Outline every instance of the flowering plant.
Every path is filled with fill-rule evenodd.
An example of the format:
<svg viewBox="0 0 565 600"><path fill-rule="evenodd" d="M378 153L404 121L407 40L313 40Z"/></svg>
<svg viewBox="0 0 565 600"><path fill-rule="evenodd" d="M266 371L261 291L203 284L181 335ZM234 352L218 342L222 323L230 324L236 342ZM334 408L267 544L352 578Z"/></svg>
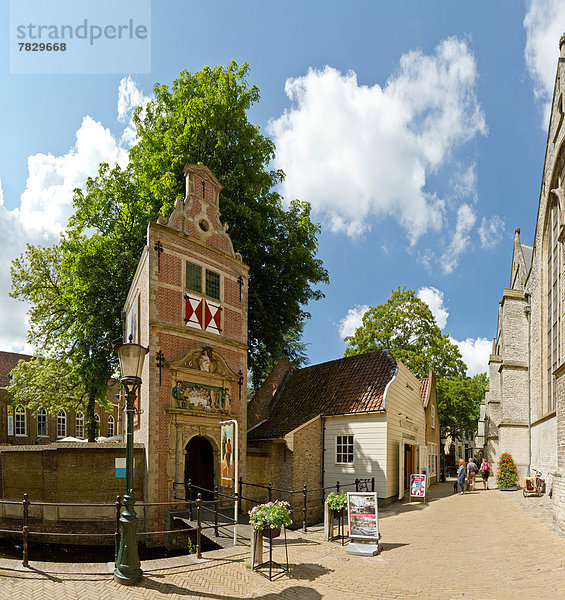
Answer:
<svg viewBox="0 0 565 600"><path fill-rule="evenodd" d="M253 507L249 512L250 522L254 529L258 530L273 529L279 529L282 525L287 526L292 524L290 509L290 504L285 501L275 501Z"/></svg>
<svg viewBox="0 0 565 600"><path fill-rule="evenodd" d="M516 464L510 453L505 452L501 454L498 462L497 483L498 487L511 487L516 486L518 479L518 472Z"/></svg>
<svg viewBox="0 0 565 600"><path fill-rule="evenodd" d="M347 496L343 493L331 492L326 499L326 502L331 510L339 512L343 511L347 506Z"/></svg>

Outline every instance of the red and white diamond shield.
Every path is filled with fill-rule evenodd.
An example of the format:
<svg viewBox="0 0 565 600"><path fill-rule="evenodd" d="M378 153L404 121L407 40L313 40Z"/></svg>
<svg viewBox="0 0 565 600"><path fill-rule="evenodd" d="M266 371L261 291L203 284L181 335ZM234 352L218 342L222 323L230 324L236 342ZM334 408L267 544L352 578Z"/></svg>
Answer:
<svg viewBox="0 0 565 600"><path fill-rule="evenodd" d="M220 305L205 300L204 307L204 331L210 332L221 333L221 309Z"/></svg>
<svg viewBox="0 0 565 600"><path fill-rule="evenodd" d="M203 307L204 301L200 298L187 295L185 297L185 309L186 313L185 318L185 322L187 326L199 329L203 329L202 322L203 324Z"/></svg>

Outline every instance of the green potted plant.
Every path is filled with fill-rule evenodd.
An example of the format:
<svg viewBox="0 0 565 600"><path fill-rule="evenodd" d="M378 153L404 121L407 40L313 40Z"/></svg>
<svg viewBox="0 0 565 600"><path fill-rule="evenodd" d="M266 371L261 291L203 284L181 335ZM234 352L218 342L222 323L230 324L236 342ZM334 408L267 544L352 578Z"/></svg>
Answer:
<svg viewBox="0 0 565 600"><path fill-rule="evenodd" d="M331 492L326 499L326 503L330 509L335 513L340 513L347 508L347 496L343 493Z"/></svg>
<svg viewBox="0 0 565 600"><path fill-rule="evenodd" d="M253 507L249 512L249 519L250 523L254 529L263 531L263 534L273 538L279 536L283 525L287 527L292 524L290 505L287 501L275 501Z"/></svg>
<svg viewBox="0 0 565 600"><path fill-rule="evenodd" d="M501 491L510 491L517 490L518 474L516 463L510 453L505 452L501 454L498 463L497 476L496 480L498 486Z"/></svg>

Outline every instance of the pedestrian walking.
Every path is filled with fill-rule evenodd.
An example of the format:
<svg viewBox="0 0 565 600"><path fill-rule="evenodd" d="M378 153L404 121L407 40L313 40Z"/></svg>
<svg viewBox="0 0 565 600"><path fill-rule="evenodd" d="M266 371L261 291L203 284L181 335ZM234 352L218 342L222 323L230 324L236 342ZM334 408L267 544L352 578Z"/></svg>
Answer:
<svg viewBox="0 0 565 600"><path fill-rule="evenodd" d="M467 471L468 489L474 492L476 475L478 468L475 462L473 457L471 457L467 466Z"/></svg>
<svg viewBox="0 0 565 600"><path fill-rule="evenodd" d="M488 490L488 481L490 473L490 468L488 463L486 459L484 457L481 465L480 470L480 471L483 482L483 486L485 490Z"/></svg>
<svg viewBox="0 0 565 600"><path fill-rule="evenodd" d="M457 477L457 482L460 486L460 494L464 494L465 482L466 472L465 461L462 459L459 460L459 465Z"/></svg>

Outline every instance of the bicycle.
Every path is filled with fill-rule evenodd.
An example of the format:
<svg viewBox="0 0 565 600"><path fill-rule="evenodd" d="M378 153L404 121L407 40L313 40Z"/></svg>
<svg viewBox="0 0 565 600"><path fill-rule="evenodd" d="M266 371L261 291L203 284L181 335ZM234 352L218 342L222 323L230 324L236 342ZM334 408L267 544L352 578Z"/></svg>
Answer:
<svg viewBox="0 0 565 600"><path fill-rule="evenodd" d="M541 478L542 473L534 469L535 476L531 477L524 477L523 497L536 496L541 497L545 493L546 489L546 485L545 480Z"/></svg>

